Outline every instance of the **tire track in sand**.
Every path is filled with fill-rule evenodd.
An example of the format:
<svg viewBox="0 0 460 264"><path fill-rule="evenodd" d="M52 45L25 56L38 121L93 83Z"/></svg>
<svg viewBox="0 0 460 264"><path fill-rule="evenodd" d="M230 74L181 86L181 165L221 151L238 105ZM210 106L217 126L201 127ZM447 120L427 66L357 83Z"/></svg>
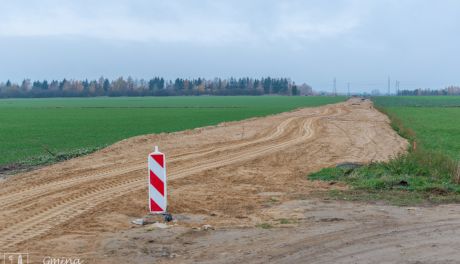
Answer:
<svg viewBox="0 0 460 264"><path fill-rule="evenodd" d="M48 193L53 189L58 190L71 187L86 182L100 180L106 178L113 177L127 173L137 171L145 168L145 161L136 161L134 165L129 166L125 166L96 173L87 174L83 176L69 179L65 179L23 189L11 194L0 196L0 209L5 209L21 203L35 198L40 194ZM261 138L259 138L245 142L235 144L201 152L196 153L180 154L180 157L172 156L168 162L171 163L193 159L216 153L248 146L276 139L276 138L281 136L289 125L291 123L299 117L292 117L285 120L278 125L273 133Z"/></svg>
<svg viewBox="0 0 460 264"><path fill-rule="evenodd" d="M81 193L81 195L65 201L61 201L43 209L41 212L0 230L0 236L2 240L0 243L0 248L9 248L14 246L31 238L42 235L57 226L75 217L91 210L101 203L130 192L145 188L146 179L142 177L143 178L125 179L120 180L100 186L90 191ZM169 179L172 180L186 177L207 170L229 165L238 162L244 161L312 139L315 134L314 129L320 117L315 117L311 118L307 118L302 124L298 131L304 133L299 137L295 137L279 143L267 144L229 154L222 157L218 156L207 161L208 163L195 165L188 168L177 168L178 172L172 172ZM343 109L335 107L330 108L335 111L335 115L339 115L343 113ZM331 115L327 109L326 114ZM146 170L142 168L137 171Z"/></svg>
<svg viewBox="0 0 460 264"><path fill-rule="evenodd" d="M311 263L356 263L356 259L359 255L374 251L391 247L403 243L401 240L392 240L381 243L375 243L375 240L389 238L394 236L403 237L408 241L416 235L420 235L432 233L434 229L438 232L445 230L450 230L460 227L460 222L456 219L447 219L443 221L415 223L395 228L394 227L384 226L380 223L376 223L365 227L361 226L350 227L345 230L340 230L318 235L286 240L276 242L285 245L276 250L276 252L270 252L271 255L270 262L286 263L285 257L289 257L289 262L303 262L306 258ZM346 247L357 248L349 253L337 254ZM357 244L366 244L366 249L360 249ZM257 259L246 259L244 260L257 263ZM372 241L376 244L369 247L370 241ZM263 254L263 251L259 253Z"/></svg>

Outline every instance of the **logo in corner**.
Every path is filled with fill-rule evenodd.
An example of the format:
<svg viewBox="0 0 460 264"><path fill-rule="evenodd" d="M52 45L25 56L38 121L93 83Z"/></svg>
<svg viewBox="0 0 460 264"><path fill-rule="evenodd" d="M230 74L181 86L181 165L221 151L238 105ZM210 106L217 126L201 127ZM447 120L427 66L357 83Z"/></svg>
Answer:
<svg viewBox="0 0 460 264"><path fill-rule="evenodd" d="M28 264L29 262L29 254L27 253L4 253L3 256L3 264Z"/></svg>

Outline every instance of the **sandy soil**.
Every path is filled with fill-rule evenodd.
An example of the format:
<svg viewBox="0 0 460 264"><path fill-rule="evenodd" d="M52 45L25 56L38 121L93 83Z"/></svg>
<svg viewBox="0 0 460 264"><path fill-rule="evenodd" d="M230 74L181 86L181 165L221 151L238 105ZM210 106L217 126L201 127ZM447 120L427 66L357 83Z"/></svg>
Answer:
<svg viewBox="0 0 460 264"><path fill-rule="evenodd" d="M424 208L383 206L346 202L330 202L313 199L290 201L273 206L265 210L265 215L273 217L268 222L273 226L268 229L249 227L222 227L215 230L189 229L179 226L174 226L169 229L156 229L152 231L149 227L133 229L122 233L104 236L101 243L111 257L129 263L295 263L452 263L460 263L460 229L459 205L448 205ZM111 263L109 257L97 259L102 263ZM135 255L133 251L143 252Z"/></svg>
<svg viewBox="0 0 460 264"><path fill-rule="evenodd" d="M455 205L426 208L403 208L355 203L329 202L312 198L312 191L348 188L344 185L310 181L305 176L321 168L344 162L367 162L385 160L406 150L407 142L390 129L388 117L375 110L370 102L356 99L344 103L303 109L262 118L253 119L175 133L140 136L122 141L94 154L12 177L0 183L0 252L29 252L31 261L41 263L45 256L79 258L86 263L221 262L254 262L361 263L390 262L443 261L447 263L460 258L457 228L460 224L459 207ZM167 155L169 199L169 209L176 219L167 229L131 225L131 220L145 216L147 211L147 178L146 157L155 144ZM214 228L206 230L202 227L206 224Z"/></svg>

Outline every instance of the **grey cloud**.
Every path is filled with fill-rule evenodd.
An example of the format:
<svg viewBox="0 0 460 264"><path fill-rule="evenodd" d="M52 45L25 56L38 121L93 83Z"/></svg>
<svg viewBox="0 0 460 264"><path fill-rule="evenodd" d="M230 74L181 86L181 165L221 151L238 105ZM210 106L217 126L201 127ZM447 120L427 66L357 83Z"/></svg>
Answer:
<svg viewBox="0 0 460 264"><path fill-rule="evenodd" d="M460 18L457 14L460 9L460 2L453 0L434 1L428 0L283 0L217 0L187 1L183 0L151 1L103 0L99 1L41 0L24 0L12 1L0 0L2 15L0 22L0 80L30 78L44 79L59 78L96 78L101 75L112 77L131 75L140 78L162 75L168 78L183 77L274 76L287 76L298 82L308 82L318 89L330 89L334 77L338 78L339 88L344 91L348 81L355 90L385 89L387 76L400 80L402 86L439 88L451 84L460 84L460 77L456 70L460 55Z"/></svg>

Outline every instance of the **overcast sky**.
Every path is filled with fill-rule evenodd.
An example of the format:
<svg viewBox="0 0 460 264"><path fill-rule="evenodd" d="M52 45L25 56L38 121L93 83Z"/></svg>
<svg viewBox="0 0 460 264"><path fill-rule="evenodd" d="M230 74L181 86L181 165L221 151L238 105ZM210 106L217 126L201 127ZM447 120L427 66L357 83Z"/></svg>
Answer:
<svg viewBox="0 0 460 264"><path fill-rule="evenodd" d="M160 76L170 79L178 77L260 77L264 76L287 77L298 83L306 82L318 90L330 90L335 76L340 91L345 91L348 81L354 91L385 89L388 76L393 80L400 80L401 88L442 88L447 85L460 83L460 1L456 0L291 0L213 0L136 0L85 1L45 0L0 0L0 80L44 79L87 78L130 76L137 78Z"/></svg>

